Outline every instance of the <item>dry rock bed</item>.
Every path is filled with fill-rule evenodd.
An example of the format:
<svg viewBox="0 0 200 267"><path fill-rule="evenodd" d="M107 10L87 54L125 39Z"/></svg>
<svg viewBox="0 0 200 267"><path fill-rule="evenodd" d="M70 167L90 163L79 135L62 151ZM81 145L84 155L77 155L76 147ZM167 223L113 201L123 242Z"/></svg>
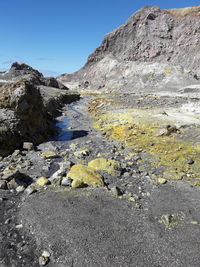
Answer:
<svg viewBox="0 0 200 267"><path fill-rule="evenodd" d="M2 173L1 200L1 247L0 252L1 266L111 266L199 266L199 236L200 232L199 191L199 98L186 95L172 97L158 94L132 94L90 93L83 91L81 99L63 108L63 114L57 119L57 125L60 129L59 134L54 138L37 146L33 149L27 147L2 159L1 164Z"/></svg>

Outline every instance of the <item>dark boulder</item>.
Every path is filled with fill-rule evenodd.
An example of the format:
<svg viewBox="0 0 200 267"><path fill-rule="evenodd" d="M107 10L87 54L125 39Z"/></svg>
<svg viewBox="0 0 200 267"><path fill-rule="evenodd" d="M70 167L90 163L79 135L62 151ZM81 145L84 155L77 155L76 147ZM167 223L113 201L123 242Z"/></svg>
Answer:
<svg viewBox="0 0 200 267"><path fill-rule="evenodd" d="M4 155L10 152L16 148L22 146L23 142L32 142L35 144L39 143L53 135L54 131L52 118L48 114L44 106L42 98L40 92L33 84L25 80L18 82L10 83L0 86L0 154Z"/></svg>
<svg viewBox="0 0 200 267"><path fill-rule="evenodd" d="M68 88L62 84L62 83L58 81L53 77L48 77L44 79L44 82L45 86L57 88L67 90Z"/></svg>

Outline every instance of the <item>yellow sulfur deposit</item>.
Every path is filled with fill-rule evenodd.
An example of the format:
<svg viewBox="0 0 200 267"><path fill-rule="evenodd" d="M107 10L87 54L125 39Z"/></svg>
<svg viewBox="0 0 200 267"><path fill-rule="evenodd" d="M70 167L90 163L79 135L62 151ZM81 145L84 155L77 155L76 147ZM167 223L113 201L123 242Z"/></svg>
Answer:
<svg viewBox="0 0 200 267"><path fill-rule="evenodd" d="M163 125L169 122L173 130L173 121L170 122L171 117L168 115L166 119L158 116L159 115L154 116L153 112L149 112L148 110L137 109L132 109L128 110L124 110L117 112L110 112L97 116L94 125L95 128L101 131L111 138L125 143L126 145L131 147L135 151L140 151L148 153L149 155L151 165L155 167L160 167L164 169L163 177L159 177L168 180L177 180L184 179L194 183L196 185L200 185L200 144L196 142L181 140L178 133L174 131L170 134L158 135L159 129L162 129ZM187 161L188 159L192 159L193 163L188 165Z"/></svg>
<svg viewBox="0 0 200 267"><path fill-rule="evenodd" d="M102 158L98 158L93 160L88 163L88 166L94 168L96 170L103 170L109 173L110 174L114 174L118 171L120 170L120 163L118 161L109 159Z"/></svg>
<svg viewBox="0 0 200 267"><path fill-rule="evenodd" d="M79 164L73 166L72 167L68 173L67 172L67 177L71 178L73 180L72 185L72 187L79 187L83 184L95 186L103 186L103 181L99 173L94 169L90 167Z"/></svg>
<svg viewBox="0 0 200 267"><path fill-rule="evenodd" d="M47 178L43 177L41 177L37 179L36 182L37 185L42 186L50 184L50 182Z"/></svg>

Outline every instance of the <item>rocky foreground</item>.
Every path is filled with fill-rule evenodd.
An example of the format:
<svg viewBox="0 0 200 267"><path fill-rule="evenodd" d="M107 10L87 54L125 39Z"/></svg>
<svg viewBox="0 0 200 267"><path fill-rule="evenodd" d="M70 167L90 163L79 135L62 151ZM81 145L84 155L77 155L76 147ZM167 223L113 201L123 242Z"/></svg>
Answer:
<svg viewBox="0 0 200 267"><path fill-rule="evenodd" d="M199 6L190 8L174 10L162 10L156 7L147 7L137 12L122 26L106 36L101 46L90 56L86 65L77 73L54 78L44 78L41 73L24 64L14 63L8 72L0 74L1 83L0 90L1 145L0 214L0 267L14 266L47 266L51 267L86 266L199 266L200 206L199 176L200 166L200 148L199 67L198 62L200 42L199 30Z"/></svg>
<svg viewBox="0 0 200 267"><path fill-rule="evenodd" d="M199 159L183 154L184 159L180 158L178 146L169 149L165 146L167 153L163 155L170 158L165 165L156 158L157 154L138 143L128 144L130 136L129 131L133 129L127 123L120 136L127 141L122 143L113 133L113 129L100 131L94 129L93 123L107 123L109 116L105 121L100 117L104 112L118 113L114 123L120 122L120 126L115 127L123 127L120 121L121 116L118 112L134 106L140 108L143 100L147 105L149 98L144 97L116 95L115 97L107 95L96 97L84 96L80 101L71 104L63 110L63 115L59 118L60 122L68 116L67 133L63 129L54 141L49 141L41 144L34 150L26 150L16 151L1 161L2 177L1 181L4 181L4 187L1 191L1 228L2 246L0 252L2 266L110 266L199 266L199 245L198 238L200 231L199 203L200 197L198 187L191 184L199 179L187 176L179 177L179 170L175 168L177 154L177 168L180 168L180 162L184 164L185 174L190 174ZM154 137L160 142L166 138L173 138L178 134L174 129L168 137L167 128L161 128L162 132ZM164 102L171 107L175 104L183 105L178 99L169 99L161 98L154 101L163 106ZM139 133L147 138L150 134L138 129ZM100 104L100 97L108 100ZM158 143L152 143L150 147L156 147ZM93 118L95 112L96 117L95 122ZM169 171L174 171L174 177Z"/></svg>

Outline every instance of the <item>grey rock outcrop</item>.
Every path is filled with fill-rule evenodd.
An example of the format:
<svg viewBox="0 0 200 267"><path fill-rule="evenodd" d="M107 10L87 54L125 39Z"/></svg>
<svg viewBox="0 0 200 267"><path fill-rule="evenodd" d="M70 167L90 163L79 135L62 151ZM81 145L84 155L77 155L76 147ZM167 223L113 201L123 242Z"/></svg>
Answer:
<svg viewBox="0 0 200 267"><path fill-rule="evenodd" d="M48 114L44 106L42 97L39 90L30 82L26 80L21 80L23 81L5 84L0 86L0 154L4 155L10 152L16 148L22 146L22 142L32 142L36 144L44 140L49 137L54 133L53 124L52 118Z"/></svg>
<svg viewBox="0 0 200 267"><path fill-rule="evenodd" d="M43 74L24 63L18 62L14 62L11 66L10 70L9 70L6 72L0 73L0 79L1 83L12 82L16 82L22 80L20 79L25 79L31 82L35 85L40 85L52 87L60 89L64 89L67 90L66 86L64 86L61 82L57 81L54 77L44 77Z"/></svg>
<svg viewBox="0 0 200 267"><path fill-rule="evenodd" d="M147 7L143 8L131 16L126 23L107 35L104 39L100 47L99 47L89 56L87 64L91 64L100 60L105 57L105 55L111 54L116 57L124 61L157 62L168 62L181 65L186 68L200 71L199 59L200 61L200 6L195 7L191 8L168 10L163 10L158 7Z"/></svg>
<svg viewBox="0 0 200 267"><path fill-rule="evenodd" d="M16 148L22 148L23 142L30 142L35 145L51 137L55 134L55 128L53 120L54 116L58 115L63 105L79 99L79 95L75 93L68 93L68 88L63 85L53 77L46 78L38 71L23 63L15 62L12 65L9 71L0 73L0 155L4 156L10 153Z"/></svg>
<svg viewBox="0 0 200 267"><path fill-rule="evenodd" d="M155 87L159 84L160 88L164 88L170 84L171 87L176 89L179 83L179 89L190 84L197 84L200 76L200 67L199 63L200 59L200 6L179 9L163 10L158 7L151 6L143 8L131 16L126 23L105 36L102 43L88 58L86 65L77 72L60 76L58 80L63 82L67 86L74 88L100 89L104 88L117 89L139 90L146 87ZM140 76L138 69L142 69L143 71ZM159 71L165 66L166 71ZM131 74L136 77L140 79L131 78ZM156 79L158 72L160 76ZM175 73L179 74L175 78Z"/></svg>
<svg viewBox="0 0 200 267"><path fill-rule="evenodd" d="M116 91L126 93L143 93L141 92L150 93L159 93L157 92L168 94L168 92L173 93L180 94L183 88L188 88L191 84L196 88L198 87L199 81L196 77L194 72L185 69L181 66L168 63L152 62L144 62L132 61L124 62L112 56L108 55L101 60L86 69L88 70L83 69L76 75L72 78L65 80L66 85L73 89L78 88L83 89L100 90L112 92ZM200 89L196 91L200 93Z"/></svg>

